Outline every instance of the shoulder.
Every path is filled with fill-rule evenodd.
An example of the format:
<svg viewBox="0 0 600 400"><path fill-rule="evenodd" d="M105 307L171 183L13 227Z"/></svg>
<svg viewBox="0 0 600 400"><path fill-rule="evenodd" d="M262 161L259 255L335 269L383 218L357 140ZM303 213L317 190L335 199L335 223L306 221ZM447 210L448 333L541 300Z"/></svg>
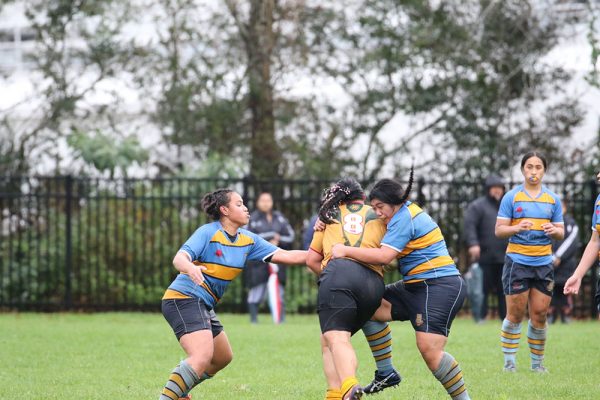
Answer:
<svg viewBox="0 0 600 400"><path fill-rule="evenodd" d="M522 185L517 185L517 186L510 190L505 193L504 197L508 197L512 198L513 197L518 193L523 192L523 185L521 184Z"/></svg>
<svg viewBox="0 0 600 400"><path fill-rule="evenodd" d="M252 241L258 241L256 240L261 239L260 236L253 232L245 228L239 228L237 233L250 238L254 240Z"/></svg>
<svg viewBox="0 0 600 400"><path fill-rule="evenodd" d="M545 194L551 198L556 203L561 203L560 198L556 193L549 189L545 186L541 187L543 188L544 194Z"/></svg>
<svg viewBox="0 0 600 400"><path fill-rule="evenodd" d="M196 231L197 233L202 234L211 235L215 233L219 228L221 224L217 221L213 221L215 222L208 223L199 227Z"/></svg>

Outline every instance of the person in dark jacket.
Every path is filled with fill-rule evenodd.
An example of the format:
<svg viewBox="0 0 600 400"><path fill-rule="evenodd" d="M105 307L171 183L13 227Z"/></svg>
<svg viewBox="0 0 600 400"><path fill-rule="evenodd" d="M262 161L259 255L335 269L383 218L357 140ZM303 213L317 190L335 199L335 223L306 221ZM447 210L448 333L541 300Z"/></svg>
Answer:
<svg viewBox="0 0 600 400"><path fill-rule="evenodd" d="M485 179L485 195L478 198L470 203L466 210L464 220L464 229L465 241L468 248L470 263L478 263L483 272L483 288L484 300L479 315L474 315L476 320L484 320L488 311L488 296L493 293L497 297L498 305L498 317L503 320L506 314L506 306L502 283L502 271L508 239L500 239L495 236L495 225L500 203L505 191L503 179L498 176L491 174Z"/></svg>
<svg viewBox="0 0 600 400"><path fill-rule="evenodd" d="M557 241L553 241L552 245L553 255L554 277L555 285L550 307L549 312L549 322L554 324L559 314L562 323L567 323L572 309L572 295L563 293L565 284L567 280L573 273L577 266L577 256L580 245L579 234L579 229L574 219L571 215L567 214L567 200L563 199L562 205L565 228L565 235L564 239Z"/></svg>
<svg viewBox="0 0 600 400"><path fill-rule="evenodd" d="M267 192L263 192L257 197L256 204L257 209L251 213L250 221L247 227L248 230L259 235L260 237L283 249L289 249L294 241L295 234L289 222L279 211L273 210L273 199L271 194ZM244 271L246 284L249 289L248 297L247 299L251 322L258 323L258 311L260 303L264 300L267 289L267 283L269 276L269 264L262 262L251 261L247 263ZM280 286L281 299L283 299L284 288L286 280L286 271L284 266L278 265L278 275ZM285 307L282 303L282 308L284 311Z"/></svg>

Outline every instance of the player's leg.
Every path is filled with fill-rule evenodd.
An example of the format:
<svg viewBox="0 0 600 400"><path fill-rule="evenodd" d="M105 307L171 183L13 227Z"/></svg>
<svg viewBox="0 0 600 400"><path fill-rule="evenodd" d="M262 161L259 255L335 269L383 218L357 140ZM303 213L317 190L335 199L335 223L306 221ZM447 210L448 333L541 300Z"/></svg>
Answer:
<svg viewBox="0 0 600 400"><path fill-rule="evenodd" d="M181 345L188 357L177 365L171 373L167 382L160 396L160 400L175 400L185 397L193 387L202 381L202 377L206 370L209 366L213 355L213 340L211 330L200 330L183 335L180 340Z"/></svg>
<svg viewBox="0 0 600 400"><path fill-rule="evenodd" d="M466 292L463 279L458 275L430 280L417 285L412 292L415 299L413 306L417 314L411 320L415 329L417 346L425 362L435 377L442 385L452 399L461 400L466 400L470 399L463 377L462 369L452 355L444 351L451 325L456 315L464 303Z"/></svg>
<svg viewBox="0 0 600 400"><path fill-rule="evenodd" d="M528 342L530 350L531 364L532 371L537 372L548 372L543 365L547 328L547 315L552 297L554 285L554 281L553 266L550 264L546 266L540 266L530 269L534 275L531 281L531 289L529 295L529 313L530 319L528 325Z"/></svg>
<svg viewBox="0 0 600 400"><path fill-rule="evenodd" d="M502 282L506 300L507 313L502 325L500 338L502 351L504 356L504 371L509 372L516 372L516 355L519 345L521 335L522 323L526 311L529 294L529 268L521 265L513 261L507 256L503 269Z"/></svg>
<svg viewBox="0 0 600 400"><path fill-rule="evenodd" d="M327 382L327 390L325 400L341 400L341 382L334 364L333 356L325 340L323 335L321 335L321 347L323 363L324 374Z"/></svg>
<svg viewBox="0 0 600 400"><path fill-rule="evenodd" d="M200 299L173 299L163 300L162 305L163 315L172 328L178 339L180 344L188 356L185 360L181 361L172 371L163 389L159 400L174 400L185 397L190 390L205 378L204 374L210 365L214 353L213 330L211 313Z"/></svg>
<svg viewBox="0 0 600 400"><path fill-rule="evenodd" d="M323 334L323 336L332 356L334 365L341 383L341 395L343 399L347 398L351 389L359 383L356 377L356 372L358 364L355 352L350 341L351 333L350 331L329 330Z"/></svg>
<svg viewBox="0 0 600 400"><path fill-rule="evenodd" d="M470 398L466 389L464 381L461 367L451 354L444 351L444 347L447 340L445 336L438 334L420 332L416 332L416 336L417 346L425 362L435 377L443 386L452 399L461 400L465 400Z"/></svg>
<svg viewBox="0 0 600 400"><path fill-rule="evenodd" d="M370 347L374 359L376 363L376 368L373 381L364 388L365 393L371 394L379 392L389 387L393 387L397 385L401 382L401 376L393 366L392 357L392 339L391 330L387 321L392 321L392 303L386 299L382 299L381 304L374 314L371 320L366 322L362 329ZM387 289L394 284L386 286L386 293L390 294L391 289Z"/></svg>

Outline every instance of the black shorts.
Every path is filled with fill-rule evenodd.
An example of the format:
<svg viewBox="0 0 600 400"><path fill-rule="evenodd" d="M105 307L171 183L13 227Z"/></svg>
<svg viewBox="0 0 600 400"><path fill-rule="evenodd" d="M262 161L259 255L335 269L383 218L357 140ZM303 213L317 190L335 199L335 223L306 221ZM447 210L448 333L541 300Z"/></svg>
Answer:
<svg viewBox="0 0 600 400"><path fill-rule="evenodd" d="M333 330L347 331L354 335L371 318L380 305L385 288L382 277L375 272L354 261L344 258L331 260L321 274L319 279L318 300L318 311L321 330L323 333Z"/></svg>
<svg viewBox="0 0 600 400"><path fill-rule="evenodd" d="M384 299L391 303L391 310L392 320L410 321L415 331L429 333L433 333L448 336L452 322L463 304L466 296L466 287L463 279L460 275L430 279L420 282L406 284L400 281L387 285L385 290Z"/></svg>
<svg viewBox="0 0 600 400"><path fill-rule="evenodd" d="M162 311L163 315L173 330L178 340L185 334L201 330L212 330L213 338L223 331L223 327L213 310L208 308L202 300L197 298L185 298L183 299L168 299L162 300Z"/></svg>
<svg viewBox="0 0 600 400"><path fill-rule="evenodd" d="M519 294L533 288L551 297L554 289L554 274L552 264L540 266L530 266L517 263L507 256L505 262L503 269L502 279L504 294L509 295Z"/></svg>

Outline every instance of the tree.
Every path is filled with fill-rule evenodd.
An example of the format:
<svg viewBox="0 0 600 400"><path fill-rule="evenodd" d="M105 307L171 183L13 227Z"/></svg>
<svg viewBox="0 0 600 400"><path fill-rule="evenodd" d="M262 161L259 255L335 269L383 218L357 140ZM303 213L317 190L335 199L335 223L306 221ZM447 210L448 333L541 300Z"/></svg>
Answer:
<svg viewBox="0 0 600 400"><path fill-rule="evenodd" d="M11 139L3 144L4 150L10 154L9 161L1 172L11 174L28 174L36 164L52 164L56 173L68 172L73 165L69 163L65 165L61 161L68 156L62 146L71 132L100 129L112 135L126 136L129 127L124 127L121 118L123 114L119 109L123 84L114 85L114 80L120 79L121 68L127 65L136 49L123 43L119 38L132 10L127 5L117 1L90 2L80 1L62 1L50 2L31 0L26 2L26 16L35 34L34 50L26 55L31 65L28 72L34 89L29 97L7 109L0 111L2 135ZM98 100L99 96L107 97L103 102Z"/></svg>

